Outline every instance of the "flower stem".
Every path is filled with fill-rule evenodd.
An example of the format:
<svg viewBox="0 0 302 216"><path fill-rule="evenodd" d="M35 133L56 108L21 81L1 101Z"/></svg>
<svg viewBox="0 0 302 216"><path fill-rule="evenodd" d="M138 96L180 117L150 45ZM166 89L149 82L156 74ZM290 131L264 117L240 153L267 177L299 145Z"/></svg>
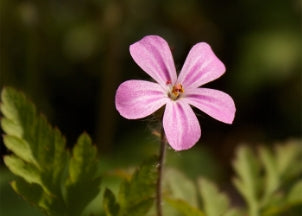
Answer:
<svg viewBox="0 0 302 216"><path fill-rule="evenodd" d="M162 189L163 167L165 158L166 146L166 139L163 127L161 130L160 145L160 149L158 163L158 172L157 187L156 200L157 216L162 216Z"/></svg>

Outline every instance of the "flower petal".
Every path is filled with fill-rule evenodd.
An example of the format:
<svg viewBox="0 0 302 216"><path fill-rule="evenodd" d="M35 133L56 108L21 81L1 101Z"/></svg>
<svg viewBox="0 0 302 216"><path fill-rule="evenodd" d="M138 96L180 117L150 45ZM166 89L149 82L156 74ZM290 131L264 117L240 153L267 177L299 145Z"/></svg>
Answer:
<svg viewBox="0 0 302 216"><path fill-rule="evenodd" d="M234 102L232 98L227 94L221 91L212 89L204 88L198 88L194 89L189 89L186 93L185 97L183 99L188 103L192 105L214 118L225 123L231 124L233 122L236 110Z"/></svg>
<svg viewBox="0 0 302 216"><path fill-rule="evenodd" d="M120 114L122 116L128 119L136 119L143 118L151 114L157 110L165 104L169 100L163 91L161 86L156 83L140 80L129 80L124 82L118 87L115 98L115 102L116 108Z"/></svg>
<svg viewBox="0 0 302 216"><path fill-rule="evenodd" d="M130 53L135 62L148 74L156 81L163 86L166 86L167 82L175 83L177 77L174 63L173 59L168 43L164 39L160 37L155 35L150 35L152 36L147 36L143 38L139 41L131 45L130 46Z"/></svg>
<svg viewBox="0 0 302 216"><path fill-rule="evenodd" d="M197 118L189 104L186 103L181 100L176 101L171 101L167 103L163 118L163 125L167 140L170 145L173 149L177 151L184 150L191 148L199 139L201 135L201 131L199 123Z"/></svg>
<svg viewBox="0 0 302 216"><path fill-rule="evenodd" d="M225 71L225 66L216 56L209 45L206 43L202 42L193 46L188 55L186 59L182 69L179 76L178 81L180 83L186 88L191 87L198 87L204 84L216 79L222 75Z"/></svg>

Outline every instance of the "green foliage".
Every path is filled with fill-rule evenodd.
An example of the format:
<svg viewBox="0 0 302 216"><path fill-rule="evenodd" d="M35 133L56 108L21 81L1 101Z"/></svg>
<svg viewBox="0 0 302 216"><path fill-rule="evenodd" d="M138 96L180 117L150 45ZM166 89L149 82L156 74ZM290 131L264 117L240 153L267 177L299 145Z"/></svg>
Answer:
<svg viewBox="0 0 302 216"><path fill-rule="evenodd" d="M6 88L2 90L1 98L2 102L1 109L3 116L1 120L1 125L5 133L4 138L4 144L13 153L4 157L4 161L6 165L18 178L11 183L13 189L25 199L34 205L38 206L48 215L60 216L61 215L80 215L88 203L95 197L99 190L100 179L96 175L96 149L91 143L89 136L85 134L81 135L73 149L73 153L71 158L65 147L66 142L59 130L51 127L43 116L38 115L34 106L26 99L24 95L11 88Z"/></svg>
<svg viewBox="0 0 302 216"><path fill-rule="evenodd" d="M164 211L165 215L185 215L183 216L190 215L204 215L198 208L198 199L197 195L196 186L192 180L188 178L188 177L178 170L173 168L166 168L164 171L164 182L163 186L164 190L164 202L163 204L165 207Z"/></svg>
<svg viewBox="0 0 302 216"><path fill-rule="evenodd" d="M180 213L185 216L205 216L205 215L202 211L197 208L193 206L188 202L181 199L177 199L167 198L164 200L173 207Z"/></svg>
<svg viewBox="0 0 302 216"><path fill-rule="evenodd" d="M77 143L73 149L73 153L69 163L68 171L69 175L65 185L66 187L66 200L68 211L72 215L79 215L90 201L100 192L99 185L100 187L100 177L96 175L98 161L97 160L97 154L96 147L91 145L92 142L89 136L85 133L78 138Z"/></svg>
<svg viewBox="0 0 302 216"><path fill-rule="evenodd" d="M197 195L196 186L192 180L190 179L181 172L178 170L171 168L166 168L164 172L164 181L165 195L171 199L171 198L180 200L184 200L194 207L198 207L198 200Z"/></svg>
<svg viewBox="0 0 302 216"><path fill-rule="evenodd" d="M301 141L291 141L283 145L276 145L274 152L263 146L259 148L259 160L257 160L257 155L249 148L245 146L240 147L237 152L237 157L234 162L234 168L238 176L234 178L234 183L238 190L242 195L248 205L248 211L250 216L265 215L288 215L291 210L299 205L302 209L301 197L301 193L298 195L301 190L301 182L295 183L302 175L302 148Z"/></svg>
<svg viewBox="0 0 302 216"><path fill-rule="evenodd" d="M120 186L118 196L116 196L108 189L105 190L103 204L105 211L107 216L129 216L127 215L138 216L145 215L149 211L152 206L155 196L155 192L157 177L157 169L156 165L157 161L155 157L142 164L138 170L136 170L130 180L125 179Z"/></svg>
<svg viewBox="0 0 302 216"><path fill-rule="evenodd" d="M249 148L245 146L243 146L238 149L237 156L234 163L234 168L238 176L234 178L234 183L238 190L244 198L248 204L251 216L257 215L258 208L258 200L260 181L259 177L260 173L260 166L257 159L253 154Z"/></svg>
<svg viewBox="0 0 302 216"><path fill-rule="evenodd" d="M119 214L120 206L117 202L115 196L110 189L106 188L104 195L103 205L107 216L115 216Z"/></svg>
<svg viewBox="0 0 302 216"><path fill-rule="evenodd" d="M197 182L197 191L196 189L196 185L189 179L177 170L171 169L167 169L166 174L165 185L167 189L165 196L165 201L177 211L173 215L179 212L179 215L190 216L219 216L236 216L240 215L237 209L230 208L230 203L229 199L226 194L219 192L216 186L208 180L203 178L199 178ZM199 194L202 201L203 206L198 206L198 196Z"/></svg>
<svg viewBox="0 0 302 216"><path fill-rule="evenodd" d="M265 216L298 215L301 213L302 205L302 181L298 179L302 177L302 148L301 141L291 141L285 144L276 146L274 152L265 147L260 147L257 155L248 146L240 146L237 151L236 157L233 163L236 175L234 179L234 184L245 200L247 204L247 208L242 207L239 209L231 207L229 197L225 194L219 191L217 187L210 181L204 178L199 178L197 182L197 187L202 203L201 207L196 205L196 193L192 192L193 182L180 173L176 171L167 170L169 174L167 175L168 189L165 200L168 204L174 208L179 215L186 215L225 216L239 216L246 215L253 216L260 215Z"/></svg>
<svg viewBox="0 0 302 216"><path fill-rule="evenodd" d="M231 209L230 206L230 201L227 195L223 193L221 193L213 183L206 179L202 178L201 177L198 181L198 186L203 203L204 208L207 216L228 216L233 215L231 216L239 215L238 211L235 209Z"/></svg>
<svg viewBox="0 0 302 216"><path fill-rule="evenodd" d="M31 204L40 208L46 215L55 216L81 216L86 206L100 193L100 177L98 173L98 166L97 151L90 138L86 133L81 134L70 154L66 147L66 142L59 130L51 127L43 116L38 115L35 107L20 93L11 88L4 88L1 95L1 111L3 115L1 125L4 132L3 140L6 147L12 153L4 156L4 161L9 170L17 177L10 183L14 190ZM233 164L235 175L233 183L243 197L247 204L246 209L242 206L238 209L231 206L229 197L208 180L204 178L199 178L196 184L180 172L174 169L166 168L164 174L163 190L165 215L203 216L239 216L243 215L258 216L300 215L302 207L302 145L301 140L294 140L281 145L276 145L273 150L263 146L258 148L257 154L250 148L246 146L239 146ZM103 198L103 206L106 216L140 216L150 214L154 202L157 177L157 159L153 157L142 164L131 177L124 179L120 186L118 193L114 194L109 188L105 190ZM168 214L170 206L172 213Z"/></svg>

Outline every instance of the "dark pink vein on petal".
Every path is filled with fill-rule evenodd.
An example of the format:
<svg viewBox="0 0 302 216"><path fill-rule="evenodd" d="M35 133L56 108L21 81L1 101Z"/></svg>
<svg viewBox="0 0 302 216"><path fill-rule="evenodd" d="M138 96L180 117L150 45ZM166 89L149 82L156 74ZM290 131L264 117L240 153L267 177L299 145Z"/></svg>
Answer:
<svg viewBox="0 0 302 216"><path fill-rule="evenodd" d="M200 62L194 65L194 66L190 68L190 72L187 73L187 76L185 80L186 87L188 87L197 81L201 82L200 81L200 78L205 75L204 70L210 63L210 61L206 62L207 63L199 61ZM201 83L200 85L204 84L205 83Z"/></svg>
<svg viewBox="0 0 302 216"><path fill-rule="evenodd" d="M207 106L208 107L209 107L218 111L221 110L217 107L222 106L224 106L224 104L222 104L220 100L216 99L216 98L203 95L191 94L189 94L185 96L189 98L189 100L197 101L195 102L200 103L201 103Z"/></svg>
<svg viewBox="0 0 302 216"><path fill-rule="evenodd" d="M165 77L163 77L162 78L161 73L159 73L162 79L162 80L166 81L171 80L171 78L169 72L169 71L161 54L155 45L151 44L145 44L144 48L150 53L152 53L153 57L152 65L156 67L154 68L157 68L162 71ZM157 63L160 67L160 68L157 67Z"/></svg>

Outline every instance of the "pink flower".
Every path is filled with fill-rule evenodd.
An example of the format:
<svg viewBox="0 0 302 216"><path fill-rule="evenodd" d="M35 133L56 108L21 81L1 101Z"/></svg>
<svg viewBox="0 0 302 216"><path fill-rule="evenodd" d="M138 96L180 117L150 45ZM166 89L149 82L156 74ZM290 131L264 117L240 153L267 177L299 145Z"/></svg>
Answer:
<svg viewBox="0 0 302 216"><path fill-rule="evenodd" d="M210 116L222 122L232 124L236 109L233 99L227 94L217 90L206 88L198 88L202 85L218 78L225 72L225 65L217 58L208 44L203 42L195 44L190 51L180 72L178 78L176 71L172 55L169 46L165 40L158 36L146 36L139 41L130 46L130 53L135 62L158 83L148 81L138 80L129 80L122 83L117 90L115 100L116 108L121 115L128 119L138 119L143 118L153 113L163 106L166 105L163 117L163 127L168 142L173 149L179 151L191 148L199 139L201 135L201 130L199 122L190 105L194 106Z"/></svg>

